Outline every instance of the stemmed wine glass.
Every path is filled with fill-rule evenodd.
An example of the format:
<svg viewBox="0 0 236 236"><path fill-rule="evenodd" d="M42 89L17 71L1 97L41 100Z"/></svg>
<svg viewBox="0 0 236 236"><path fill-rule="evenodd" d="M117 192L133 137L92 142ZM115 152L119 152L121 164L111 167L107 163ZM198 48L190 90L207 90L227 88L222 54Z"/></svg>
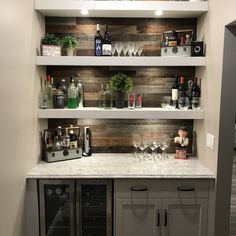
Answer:
<svg viewBox="0 0 236 236"><path fill-rule="evenodd" d="M133 42L129 42L128 45L128 54L131 58L133 55L134 47L134 43Z"/></svg>
<svg viewBox="0 0 236 236"><path fill-rule="evenodd" d="M122 43L120 42L116 42L116 44L115 45L118 56L118 58L121 54L122 50Z"/></svg>
<svg viewBox="0 0 236 236"><path fill-rule="evenodd" d="M123 50L124 56L126 56L128 49L128 43L127 42L123 42Z"/></svg>
<svg viewBox="0 0 236 236"><path fill-rule="evenodd" d="M143 51L143 43L140 42L138 48L138 56L142 56L141 55Z"/></svg>
<svg viewBox="0 0 236 236"><path fill-rule="evenodd" d="M166 159L167 157L166 153L166 149L169 147L170 143L170 139L168 134L166 134L162 136L160 142L160 147L162 151L162 160Z"/></svg>
<svg viewBox="0 0 236 236"><path fill-rule="evenodd" d="M138 148L140 148L141 142L141 137L138 135L134 135L133 138L133 147L135 148L134 155L135 158L138 157Z"/></svg>
<svg viewBox="0 0 236 236"><path fill-rule="evenodd" d="M138 49L138 44L136 43L135 42L134 47L133 53L135 57L137 53L139 48Z"/></svg>
<svg viewBox="0 0 236 236"><path fill-rule="evenodd" d="M144 156L144 160L146 158L148 158L148 150L147 150L149 146L149 144L150 144L148 139L146 138L145 137L142 141L144 149L144 154L143 152Z"/></svg>
<svg viewBox="0 0 236 236"><path fill-rule="evenodd" d="M153 142L153 146L154 146L156 151L155 154L156 159L158 156L157 150L159 146L160 148L160 140L159 142L158 138L155 138Z"/></svg>
<svg viewBox="0 0 236 236"><path fill-rule="evenodd" d="M113 57L116 51L116 43L115 43L111 45L111 49L112 55Z"/></svg>

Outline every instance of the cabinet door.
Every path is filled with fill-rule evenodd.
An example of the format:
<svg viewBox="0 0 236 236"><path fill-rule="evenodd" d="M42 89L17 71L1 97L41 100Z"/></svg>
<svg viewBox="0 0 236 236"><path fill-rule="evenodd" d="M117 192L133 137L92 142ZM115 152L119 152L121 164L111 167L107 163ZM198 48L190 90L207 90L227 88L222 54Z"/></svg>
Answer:
<svg viewBox="0 0 236 236"><path fill-rule="evenodd" d="M115 203L115 212L116 210L115 217L115 236L159 236L161 227L161 200L153 198L137 198L116 198Z"/></svg>
<svg viewBox="0 0 236 236"><path fill-rule="evenodd" d="M186 235L197 236L207 236L207 221L208 203L208 199L186 198L176 198L170 199L163 199L162 217L163 221L162 228L163 236L182 236Z"/></svg>
<svg viewBox="0 0 236 236"><path fill-rule="evenodd" d="M75 182L72 180L39 180L39 192L40 214L40 226L41 236L74 236L74 208L75 204L74 200L75 190Z"/></svg>

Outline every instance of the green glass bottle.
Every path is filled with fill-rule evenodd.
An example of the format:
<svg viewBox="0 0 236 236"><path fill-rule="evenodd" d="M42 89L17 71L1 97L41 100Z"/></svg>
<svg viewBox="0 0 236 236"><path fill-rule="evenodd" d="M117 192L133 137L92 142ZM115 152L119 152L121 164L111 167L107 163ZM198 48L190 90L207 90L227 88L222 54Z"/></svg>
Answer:
<svg viewBox="0 0 236 236"><path fill-rule="evenodd" d="M74 83L74 80L71 76L70 83L68 90L68 108L74 109L72 108L77 108L77 91L76 87Z"/></svg>

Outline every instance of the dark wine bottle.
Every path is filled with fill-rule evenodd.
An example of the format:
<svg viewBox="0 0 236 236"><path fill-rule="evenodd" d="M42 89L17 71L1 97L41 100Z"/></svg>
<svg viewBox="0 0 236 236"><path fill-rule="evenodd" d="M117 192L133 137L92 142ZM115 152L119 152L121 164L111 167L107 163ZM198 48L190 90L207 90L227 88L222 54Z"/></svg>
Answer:
<svg viewBox="0 0 236 236"><path fill-rule="evenodd" d="M192 108L195 109L199 107L200 105L200 101L201 91L199 86L198 85L198 79L196 76L194 79L192 88L191 93L191 100Z"/></svg>
<svg viewBox="0 0 236 236"><path fill-rule="evenodd" d="M185 107L186 97L186 93L185 80L183 76L181 76L180 79L178 91L178 107L181 108Z"/></svg>
<svg viewBox="0 0 236 236"><path fill-rule="evenodd" d="M175 77L175 81L172 87L172 106L175 106L173 107L178 108L178 93L179 83L178 85L179 79L179 77L176 73Z"/></svg>
<svg viewBox="0 0 236 236"><path fill-rule="evenodd" d="M97 32L94 39L95 57L96 56L102 56L102 36L100 32L100 26L101 25L97 24Z"/></svg>
<svg viewBox="0 0 236 236"><path fill-rule="evenodd" d="M108 26L106 23L105 27L105 31L102 45L102 55L105 56L110 56L112 55L111 50L111 41L108 31Z"/></svg>

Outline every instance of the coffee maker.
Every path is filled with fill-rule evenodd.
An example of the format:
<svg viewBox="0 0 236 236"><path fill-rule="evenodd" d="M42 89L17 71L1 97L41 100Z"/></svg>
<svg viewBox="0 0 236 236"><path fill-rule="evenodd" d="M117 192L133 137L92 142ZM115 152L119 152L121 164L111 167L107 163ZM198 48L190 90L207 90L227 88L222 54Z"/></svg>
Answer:
<svg viewBox="0 0 236 236"><path fill-rule="evenodd" d="M84 127L84 132L83 136L84 134L83 145L83 156L90 156L92 155L91 138L91 131L89 127Z"/></svg>

